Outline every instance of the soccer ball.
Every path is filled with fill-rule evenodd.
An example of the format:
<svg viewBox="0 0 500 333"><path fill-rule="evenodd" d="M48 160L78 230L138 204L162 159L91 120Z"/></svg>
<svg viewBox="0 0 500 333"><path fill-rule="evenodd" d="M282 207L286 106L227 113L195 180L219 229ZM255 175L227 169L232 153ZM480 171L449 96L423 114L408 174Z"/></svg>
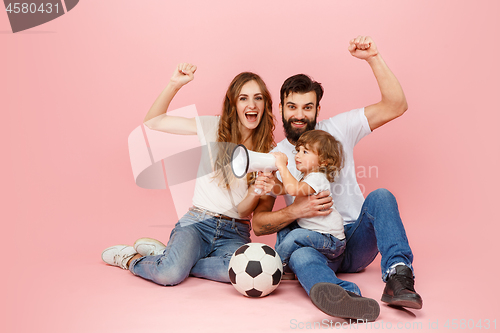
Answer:
<svg viewBox="0 0 500 333"><path fill-rule="evenodd" d="M257 243L249 243L240 247L233 255L229 264L229 274L230 280L234 287L242 294L249 297L262 297L267 295L274 291L280 283L283 271L282 263L280 258L273 248L265 244Z"/></svg>

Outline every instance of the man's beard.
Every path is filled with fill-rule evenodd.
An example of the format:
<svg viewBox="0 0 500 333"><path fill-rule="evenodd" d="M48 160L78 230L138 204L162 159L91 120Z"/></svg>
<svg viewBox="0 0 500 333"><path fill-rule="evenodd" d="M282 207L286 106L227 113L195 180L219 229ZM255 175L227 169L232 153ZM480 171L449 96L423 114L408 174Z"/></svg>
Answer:
<svg viewBox="0 0 500 333"><path fill-rule="evenodd" d="M315 129L316 123L316 118L317 112L313 120L311 120L304 118L302 121L306 123L306 126L302 128L296 128L292 127L292 122L297 119L291 118L289 118L287 122L284 118L284 114L282 114L282 118L284 129L285 134L287 139L292 143L296 143L302 134L308 131L313 130Z"/></svg>

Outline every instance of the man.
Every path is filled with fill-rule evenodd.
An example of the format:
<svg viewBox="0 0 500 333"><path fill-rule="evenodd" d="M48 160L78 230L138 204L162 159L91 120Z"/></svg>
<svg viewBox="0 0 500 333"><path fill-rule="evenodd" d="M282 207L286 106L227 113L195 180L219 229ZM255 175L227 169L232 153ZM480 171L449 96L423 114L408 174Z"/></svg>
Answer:
<svg viewBox="0 0 500 333"><path fill-rule="evenodd" d="M274 150L285 153L288 157L288 168L297 179L300 175L296 169L293 155L295 143L302 133L316 128L327 131L342 143L345 157L344 166L340 176L331 186L331 198L327 191L310 197L299 197L293 202L293 197L285 196L287 207L276 212L272 211L275 200L274 196L266 196L260 199L253 218L253 226L256 236L277 233L277 245L288 232L297 227L296 219L330 214L333 203L343 217L347 245L343 256L330 261L317 250L306 246L301 247L292 253L287 269L293 271L315 305L324 312L335 317L361 319L371 321L378 317L380 309L376 300L362 297L359 288L353 283L339 279L334 272L359 272L370 264L380 251L381 255L382 279L387 283L381 299L390 305L421 309L423 299L414 291L413 258L399 213L395 197L388 190L380 189L371 193L364 199L356 179L353 155L353 148L363 137L404 113L407 107L405 95L397 79L387 66L378 52L376 45L370 37L360 36L349 42L349 51L354 57L367 61L376 77L381 93L381 101L367 107L346 112L316 124L316 118L321 109L319 103L323 94L322 86L301 73L286 80L281 89L280 112L282 116L286 137Z"/></svg>

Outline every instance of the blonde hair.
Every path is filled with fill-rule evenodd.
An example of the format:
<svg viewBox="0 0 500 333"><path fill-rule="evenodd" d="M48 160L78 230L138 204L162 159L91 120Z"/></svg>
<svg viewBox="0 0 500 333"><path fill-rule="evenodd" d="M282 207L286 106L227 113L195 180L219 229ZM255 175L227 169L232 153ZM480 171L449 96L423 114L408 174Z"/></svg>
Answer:
<svg viewBox="0 0 500 333"><path fill-rule="evenodd" d="M303 147L313 151L318 155L320 167L319 171L325 174L329 182L334 182L335 179L339 174L343 166L344 160L344 155L342 145L337 139L327 132L320 130L311 130L302 134L295 145L297 151L302 145Z"/></svg>

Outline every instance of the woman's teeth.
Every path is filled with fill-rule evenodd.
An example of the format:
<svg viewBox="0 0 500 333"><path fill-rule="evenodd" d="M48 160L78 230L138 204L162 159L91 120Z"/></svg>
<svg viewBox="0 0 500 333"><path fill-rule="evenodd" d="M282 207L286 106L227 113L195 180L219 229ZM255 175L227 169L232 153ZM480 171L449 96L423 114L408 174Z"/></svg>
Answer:
<svg viewBox="0 0 500 333"><path fill-rule="evenodd" d="M248 112L244 114L246 115L244 116L248 119L247 120L251 121L255 121L257 118L258 112Z"/></svg>

